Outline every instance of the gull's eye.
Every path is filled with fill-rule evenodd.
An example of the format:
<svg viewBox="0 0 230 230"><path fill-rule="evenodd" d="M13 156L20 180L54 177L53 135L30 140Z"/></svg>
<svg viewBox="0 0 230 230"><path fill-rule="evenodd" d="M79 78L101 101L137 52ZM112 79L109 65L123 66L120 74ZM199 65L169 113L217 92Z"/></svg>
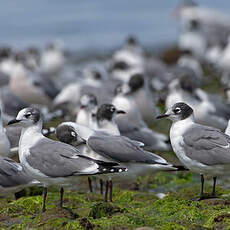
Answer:
<svg viewBox="0 0 230 230"><path fill-rule="evenodd" d="M176 114L179 114L181 111L181 109L177 107L178 108L176 108L172 111Z"/></svg>
<svg viewBox="0 0 230 230"><path fill-rule="evenodd" d="M30 112L24 115L26 116L24 117L28 118L32 115L31 114Z"/></svg>

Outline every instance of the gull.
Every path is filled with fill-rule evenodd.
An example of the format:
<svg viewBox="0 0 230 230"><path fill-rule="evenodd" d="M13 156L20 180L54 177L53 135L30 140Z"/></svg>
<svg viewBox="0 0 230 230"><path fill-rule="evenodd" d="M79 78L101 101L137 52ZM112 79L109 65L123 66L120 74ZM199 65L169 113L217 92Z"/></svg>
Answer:
<svg viewBox="0 0 230 230"><path fill-rule="evenodd" d="M126 112L126 115L119 118L131 121L133 121L136 125L141 127L146 126L146 125L142 118L141 114L133 97L128 94L129 92L129 87L125 84L121 84L123 85L118 85L115 90L115 95L111 103L112 104L118 109Z"/></svg>
<svg viewBox="0 0 230 230"><path fill-rule="evenodd" d="M165 135L154 131L148 128L146 124L143 120L140 112L133 98L127 93L128 91L126 85L121 85L123 86L118 86L116 90L117 94L114 98L111 104L114 105L117 110L122 110L126 112L126 115L118 116L114 119L117 124L121 135L129 137L131 139L141 142L145 144L145 148L149 150L153 150L170 151L171 147L168 142L168 137Z"/></svg>
<svg viewBox="0 0 230 230"><path fill-rule="evenodd" d="M190 50L194 56L200 59L204 58L205 53L207 45L207 42L202 29L201 24L198 20L194 19L190 21L184 30L181 34L179 38L178 45L179 48L183 50Z"/></svg>
<svg viewBox="0 0 230 230"><path fill-rule="evenodd" d="M119 109L120 105L121 109L125 110L124 107L126 106L128 110L127 112L129 115L134 117L141 116L144 121L148 123L152 122L152 115L154 114L158 114L159 110L155 104L149 88L146 81L145 80L143 74L139 73L134 73L136 74L131 75L129 80L128 83L123 84L115 90L116 95L113 100L112 103L113 104ZM140 115L136 115L136 110L139 110ZM132 106L129 105L132 103ZM142 102L144 101L145 103ZM136 118L139 119L141 118Z"/></svg>
<svg viewBox="0 0 230 230"><path fill-rule="evenodd" d="M125 116L126 112L125 111L116 109L116 107L111 104L103 104L98 110L96 116L96 124L93 129L99 130L112 135L122 135L127 137L133 140L138 141L142 144L145 150L152 150L167 151L171 150L171 146L168 142L168 137L163 134L155 132L147 127L143 127L141 128L137 126L132 121L128 121L123 122L123 120L116 120L117 115L122 114Z"/></svg>
<svg viewBox="0 0 230 230"><path fill-rule="evenodd" d="M9 158L0 156L0 197L4 197L10 195L10 193L15 193L21 190L26 187L31 186L38 185L41 183L40 182L34 179L28 174L26 172L22 164L18 163L13 160Z"/></svg>
<svg viewBox="0 0 230 230"><path fill-rule="evenodd" d="M89 127L92 125L92 114L97 108L97 101L96 97L92 94L84 94L80 99L80 109L77 114L76 119L76 123Z"/></svg>
<svg viewBox="0 0 230 230"><path fill-rule="evenodd" d="M211 175L213 178L213 187L212 196L215 197L215 192L216 182L217 176L225 175L229 173L230 161L230 137L219 130L212 127L202 125L198 124L194 121L194 113L192 108L183 102L179 102L170 107L165 114L157 116L157 120L158 119L166 117L173 121L172 125L170 129L170 138L173 150L179 159L185 167L192 171L201 175L201 186L200 199L205 198L204 193L204 175Z"/></svg>
<svg viewBox="0 0 230 230"><path fill-rule="evenodd" d="M123 48L116 51L109 62L109 71L113 78L119 79L126 83L128 79L129 79L128 74L134 71L142 71L143 73L145 60L144 53L142 47L140 47L135 39L131 38L131 40L129 37L126 44Z"/></svg>
<svg viewBox="0 0 230 230"><path fill-rule="evenodd" d="M181 69L182 71L184 66L185 75L188 74L189 76L189 71L191 71L191 75L193 75L194 81L197 80L200 82L202 79L204 74L200 63L192 54L190 50L185 50L181 51L182 56L178 59L177 64L178 67L182 67Z"/></svg>
<svg viewBox="0 0 230 230"><path fill-rule="evenodd" d="M152 122L152 115L154 114L158 114L159 110L155 104L155 101L153 100L154 96L151 94L148 83L147 82L144 77L144 74L140 72L135 72L130 75L129 74L129 79L127 83L123 83L122 88L123 97L126 97L132 100L136 103L136 106L139 110L144 121L148 123ZM114 100L116 100L115 97ZM113 101L112 104L114 104ZM142 102L144 101L145 103Z"/></svg>
<svg viewBox="0 0 230 230"><path fill-rule="evenodd" d="M47 75L57 76L57 75L62 69L64 65L65 61L64 53L63 52L59 44L56 43L58 42L54 42L49 44L48 44L44 52L42 53L41 58L41 66L42 72L43 72Z"/></svg>
<svg viewBox="0 0 230 230"><path fill-rule="evenodd" d="M110 194L112 189L112 179L125 180L135 179L138 176L149 174L162 170L177 170L174 167L161 157L153 153L143 150L141 146L140 142L132 140L126 137L118 135L113 135L106 133L102 131L97 131L73 122L64 122L65 126L70 126L74 129L75 133L75 139L78 144L86 143L91 152L84 154L88 154L88 156L98 160L109 161L119 163L120 166L128 169L126 173L125 171L122 176L116 175L111 175L106 176L108 186L106 187L105 200L109 187L110 189ZM111 195L110 200L112 199Z"/></svg>
<svg viewBox="0 0 230 230"><path fill-rule="evenodd" d="M60 206L62 209L63 203L64 186L68 186L72 184L77 180L77 176L84 175L91 175L105 173L112 173L125 171L127 169L121 168L115 168L116 163L97 161L90 158L79 155L79 151L75 148L67 144L49 139L42 135L41 131L42 129L42 118L39 110L31 107L20 110L15 120L9 121L9 125L22 126L22 131L19 143L19 160L31 177L40 181L44 185L43 204L42 212L46 211L46 205L45 205L47 193L47 186L52 185L57 185L61 187L60 193L61 195L60 202Z"/></svg>
<svg viewBox="0 0 230 230"><path fill-rule="evenodd" d="M159 110L156 105L154 100L154 96L151 92L143 73L138 73L138 72L132 75L131 75L127 85L127 95L128 93L130 97L133 97L140 112L144 121L147 123L151 123L153 122L152 115L155 114L159 114Z"/></svg>

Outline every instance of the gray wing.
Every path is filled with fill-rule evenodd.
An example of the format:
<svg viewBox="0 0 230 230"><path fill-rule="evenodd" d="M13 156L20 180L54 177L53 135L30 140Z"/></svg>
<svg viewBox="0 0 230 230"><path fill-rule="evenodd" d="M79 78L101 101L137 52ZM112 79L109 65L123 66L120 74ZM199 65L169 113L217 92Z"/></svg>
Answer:
<svg viewBox="0 0 230 230"><path fill-rule="evenodd" d="M125 122L120 119L118 123L118 127L121 134L122 135L134 140L144 143L146 149L157 150L165 151L169 151L171 148L167 136L164 135L153 131L147 128L140 128L130 122L129 121Z"/></svg>
<svg viewBox="0 0 230 230"><path fill-rule="evenodd" d="M83 156L78 155L79 153L77 149L67 144L52 140L47 138L44 138L37 142L35 146L29 149L30 154L26 158L27 162L34 168L38 169L40 171L44 174L50 177L66 177L75 175L90 174L97 173L98 164L90 158L86 158Z"/></svg>
<svg viewBox="0 0 230 230"><path fill-rule="evenodd" d="M128 120L129 119L121 119L117 118L116 121L117 124L120 132L121 132L122 135L127 136L125 135L131 133L135 132L138 132L139 128L137 125L133 124L133 122Z"/></svg>
<svg viewBox="0 0 230 230"><path fill-rule="evenodd" d="M89 138L87 142L88 146L93 150L104 157L109 158L118 162L137 162L141 163L158 164L167 164L167 162L162 158L156 155L146 151L143 151L138 143L138 142L130 140L130 139L123 136L121 136L99 135L96 131L96 135Z"/></svg>
<svg viewBox="0 0 230 230"><path fill-rule="evenodd" d="M184 148L187 156L192 159L204 164L208 165L225 164L230 164L230 137L226 135L220 131L214 128L201 126L197 126L190 129L185 133L183 137L184 143Z"/></svg>
<svg viewBox="0 0 230 230"><path fill-rule="evenodd" d="M13 187L15 186L27 184L33 180L25 171L22 165L16 162L9 158L6 158L0 157L0 185L3 187Z"/></svg>

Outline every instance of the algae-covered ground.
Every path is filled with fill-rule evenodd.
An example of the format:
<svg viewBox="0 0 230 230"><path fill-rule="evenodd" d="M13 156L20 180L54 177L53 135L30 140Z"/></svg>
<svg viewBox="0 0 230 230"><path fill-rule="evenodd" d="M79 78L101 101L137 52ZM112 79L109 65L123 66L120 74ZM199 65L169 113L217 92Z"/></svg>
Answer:
<svg viewBox="0 0 230 230"><path fill-rule="evenodd" d="M69 209L61 209L58 207L59 193L55 188L50 188L47 201L47 211L41 214L42 200L42 196L38 195L42 189L37 189L33 190L34 195L24 197L14 200L13 197L6 199L1 199L0 206L0 229L115 229L134 229L140 227L150 227L154 229L230 229L230 189L223 190L219 185L217 189L218 199L211 199L198 202L192 200L199 192L199 177L189 172L177 172L165 173L161 172L151 176L147 176L138 180L134 183L120 185L116 184L114 191L114 199L113 203L103 203L103 196L99 194L96 188L94 193L87 192L87 185L82 178L82 184L78 185L79 189L75 191L66 191L64 198L64 206ZM206 183L206 192L211 192L211 186ZM164 193L166 196L162 199L157 198Z"/></svg>
<svg viewBox="0 0 230 230"><path fill-rule="evenodd" d="M141 230L156 229L179 229L199 230L206 229L230 229L230 182L229 178L218 178L217 185L217 194L218 198L199 201L194 201L193 198L199 194L200 186L200 181L199 176L188 171L182 171L178 172L161 172L143 177L129 183L121 184L115 183L114 186L113 202L103 203L103 195L99 194L99 183L93 180L94 189L94 193L89 193L87 183L87 178L81 178L75 189L65 191L64 200L64 209L59 209L59 191L55 188L48 188L47 207L47 211L41 214L42 202L42 188L28 188L20 194L21 198L15 200L13 195L8 198L0 198L0 229L92 229L105 229L118 230L137 229ZM205 70L206 82L203 87L207 91L213 93L223 93L216 76L212 71ZM151 124L154 129L164 133L168 133L170 125L169 121L166 120ZM171 162L178 165L179 163L172 151L167 153L161 153L162 156ZM206 178L205 183L205 193L211 193L212 189L212 178ZM166 61L170 63L174 57L175 53L171 52ZM51 125L57 124L57 121ZM165 109L160 105L162 110Z"/></svg>

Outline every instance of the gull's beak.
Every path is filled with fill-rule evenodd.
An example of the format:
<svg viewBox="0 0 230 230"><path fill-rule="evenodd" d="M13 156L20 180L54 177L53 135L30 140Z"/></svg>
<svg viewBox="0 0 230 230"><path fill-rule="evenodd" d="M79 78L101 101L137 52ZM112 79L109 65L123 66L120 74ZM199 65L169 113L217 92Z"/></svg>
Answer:
<svg viewBox="0 0 230 230"><path fill-rule="evenodd" d="M126 114L126 112L122 110L119 110L115 113L120 114Z"/></svg>
<svg viewBox="0 0 230 230"><path fill-rule="evenodd" d="M9 120L8 125L16 124L14 123L19 123L21 120L14 119L10 121Z"/></svg>
<svg viewBox="0 0 230 230"><path fill-rule="evenodd" d="M156 119L161 119L162 118L169 117L169 114L161 114L157 116Z"/></svg>

